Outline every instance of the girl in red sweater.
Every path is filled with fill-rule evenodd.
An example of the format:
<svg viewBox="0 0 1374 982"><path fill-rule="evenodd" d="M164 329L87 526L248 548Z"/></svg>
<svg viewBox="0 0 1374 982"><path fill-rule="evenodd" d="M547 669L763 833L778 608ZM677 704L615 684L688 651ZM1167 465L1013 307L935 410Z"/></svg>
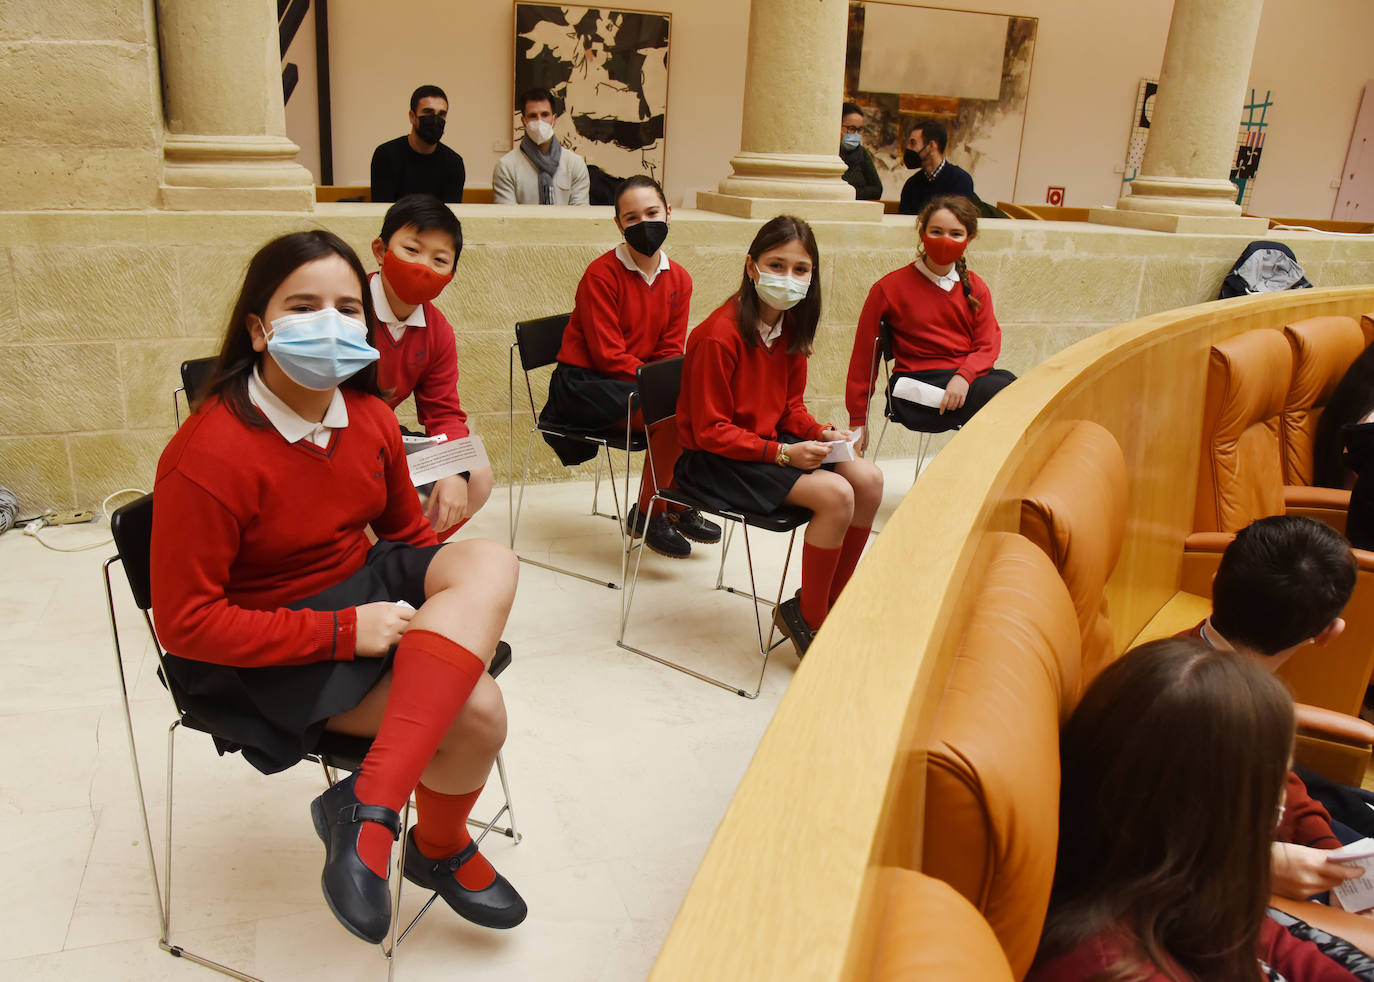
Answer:
<svg viewBox="0 0 1374 982"><path fill-rule="evenodd" d="M942 432L962 426L1000 390L1016 379L1010 372L993 368L1001 347L1001 335L986 282L968 270L962 253L976 236L978 213L972 202L961 196L939 196L922 209L917 222L921 241L915 262L883 277L871 289L858 322L844 398L852 427L863 428L880 355L875 345L881 321L890 327L895 365L891 381L908 376L946 390L938 410L888 395L889 404L901 423L922 432ZM864 432L856 446L865 449L870 434Z"/></svg>
<svg viewBox="0 0 1374 982"><path fill-rule="evenodd" d="M810 227L799 219L781 215L762 226L749 248L740 289L691 333L687 341L677 419L683 451L675 470L676 485L716 508L766 513L786 504L809 508L813 514L804 536L801 590L777 609L777 624L802 655L859 561L882 495L882 475L875 465L861 459L820 467L832 441L851 439L850 432L817 422L804 405L807 363L822 308L818 249Z"/></svg>
<svg viewBox="0 0 1374 982"><path fill-rule="evenodd" d="M1139 982L1284 979L1290 982L1347 982L1368 975L1370 960L1338 939L1307 940L1302 921L1265 917L1269 890L1270 844L1279 819L1295 731L1293 700L1284 685L1252 660L1189 640L1171 639L1140 646L1101 671L1062 730L1059 849L1046 922L1029 982L1084 982L1105 978Z"/></svg>
<svg viewBox="0 0 1374 982"><path fill-rule="evenodd" d="M643 175L625 179L617 189L615 225L626 240L591 263L578 284L574 309L564 335L540 422L572 432L596 435L624 431L628 401L639 365L682 354L692 290L691 276L663 252L671 211L657 182ZM650 517L645 542L657 552L675 558L686 558L691 552L689 540L710 544L720 540L721 529L698 512L670 506L667 512ZM671 426L650 434L660 487L668 485L679 448ZM595 444L544 435L566 466L589 460L599 451ZM644 534L644 518L653 489L649 481L641 481L641 498L626 520L632 535Z"/></svg>
<svg viewBox="0 0 1374 982"><path fill-rule="evenodd" d="M372 252L381 269L369 279L371 297L381 325L373 339L380 356L377 368L378 381L388 405L394 408L413 394L418 421L426 436L457 440L470 434L458 394L458 370L454 329L432 302L452 280L463 242L460 223L446 204L430 194L405 195L386 212L379 237L372 242ZM495 483L490 466L441 478L430 485L425 509L427 520L444 541L486 504Z"/></svg>
<svg viewBox="0 0 1374 982"><path fill-rule="evenodd" d="M330 907L350 931L373 942L386 936L391 914L387 876L401 808L414 792L420 814L406 852L405 877L437 891L464 917L492 927L512 927L526 915L523 900L472 846L465 823L506 735L502 694L487 672L512 604L518 572L515 557L505 546L479 539L439 546L414 493L394 416L378 395L372 337L375 319L364 271L352 250L332 232L312 231L283 236L260 249L248 269L202 403L167 445L157 469L151 551L152 602L158 633L167 650L168 681L182 705L264 773L288 768L314 747L324 729L375 738L359 772L319 796L310 807L316 830L327 845L322 885ZM370 526L379 540L371 548L365 531Z"/></svg>

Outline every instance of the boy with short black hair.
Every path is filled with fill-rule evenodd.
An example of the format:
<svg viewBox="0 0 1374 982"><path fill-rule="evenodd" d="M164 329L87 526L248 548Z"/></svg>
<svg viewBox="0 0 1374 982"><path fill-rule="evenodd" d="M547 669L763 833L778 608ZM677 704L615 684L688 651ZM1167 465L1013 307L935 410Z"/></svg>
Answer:
<svg viewBox="0 0 1374 982"><path fill-rule="evenodd" d="M1354 590L1358 566L1347 540L1332 528L1313 519L1296 516L1273 516L1260 519L1238 532L1224 553L1213 580L1213 613L1186 633L1216 649L1236 650L1256 658L1263 667L1273 672L1300 648L1308 644L1325 645L1340 636L1346 624L1340 615ZM1306 899L1362 874L1360 868L1328 860L1322 852L1341 846L1326 808L1311 797L1302 779L1290 770L1271 860L1271 885L1275 893L1295 899Z"/></svg>
<svg viewBox="0 0 1374 982"><path fill-rule="evenodd" d="M465 438L470 433L457 391L458 375L454 329L432 303L452 279L463 242L460 222L447 206L433 195L407 195L388 210L379 236L372 242L372 254L382 268L368 281L377 315L384 329L374 332L374 342L381 356L377 368L379 384L392 409L414 393L418 420L426 436L442 436L449 440ZM495 481L489 467L436 480L429 495L425 515L443 541L484 506Z"/></svg>

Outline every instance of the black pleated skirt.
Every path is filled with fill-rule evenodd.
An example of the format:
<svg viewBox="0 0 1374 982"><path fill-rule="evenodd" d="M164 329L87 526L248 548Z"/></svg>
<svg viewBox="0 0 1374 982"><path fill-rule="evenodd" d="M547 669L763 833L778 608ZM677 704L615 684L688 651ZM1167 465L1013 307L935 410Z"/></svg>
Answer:
<svg viewBox="0 0 1374 982"><path fill-rule="evenodd" d="M574 433L599 436L618 431L622 433L627 413L628 400L634 389L633 383L611 377L577 366L558 363L551 375L548 398L539 416L539 424ZM545 433L541 434L565 466L572 466L592 459L600 450L596 445L578 440L572 440Z"/></svg>
<svg viewBox="0 0 1374 982"><path fill-rule="evenodd" d="M674 482L677 487L712 508L766 514L782 506L797 480L807 472L791 466L780 466L774 461L742 461L707 452L684 449L675 466ZM781 434L778 439L784 443L803 442L802 438L789 434ZM823 465L824 469L833 470L835 465Z"/></svg>

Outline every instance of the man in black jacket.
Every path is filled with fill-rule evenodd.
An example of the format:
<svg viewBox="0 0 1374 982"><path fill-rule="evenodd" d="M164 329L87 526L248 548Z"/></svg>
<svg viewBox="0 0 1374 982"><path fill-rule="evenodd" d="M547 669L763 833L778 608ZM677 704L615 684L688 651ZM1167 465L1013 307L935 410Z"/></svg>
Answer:
<svg viewBox="0 0 1374 982"><path fill-rule="evenodd" d="M380 145L374 150L371 163L371 200L375 202L394 202L409 194L426 193L451 203L461 203L465 179L465 169L461 156L440 142L444 130L449 106L444 90L434 85L422 85L411 96L409 118L412 130L407 134Z"/></svg>
<svg viewBox="0 0 1374 982"><path fill-rule="evenodd" d="M906 181L901 194L899 213L905 215L917 215L928 201L939 195L950 194L961 195L977 201L971 174L944 158L948 135L945 126L936 120L921 120L911 129L904 154L905 167L918 171Z"/></svg>

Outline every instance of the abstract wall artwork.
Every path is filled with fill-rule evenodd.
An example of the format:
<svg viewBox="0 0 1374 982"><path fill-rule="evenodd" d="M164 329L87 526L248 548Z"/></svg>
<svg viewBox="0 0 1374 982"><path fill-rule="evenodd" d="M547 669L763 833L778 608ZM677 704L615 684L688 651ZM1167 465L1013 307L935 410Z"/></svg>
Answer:
<svg viewBox="0 0 1374 982"><path fill-rule="evenodd" d="M670 14L609 8L517 2L515 6L514 96L533 86L548 88L563 107L554 132L563 146L583 156L587 162L618 178L644 173L662 182L665 145ZM513 142L518 143L522 132L517 108L513 121Z"/></svg>
<svg viewBox="0 0 1374 982"><path fill-rule="evenodd" d="M1237 189L1236 202L1248 211L1261 158L1267 129L1270 124L1267 119L1268 110L1273 106L1272 91L1267 90L1261 99L1255 89L1251 89L1244 105L1238 132L1234 162L1229 174L1230 179ZM1158 80L1142 79L1139 86L1133 116L1123 180L1123 195L1133 181L1139 176L1158 91Z"/></svg>
<svg viewBox="0 0 1374 982"><path fill-rule="evenodd" d="M866 118L863 142L873 155L886 200L896 200L911 172L902 165L902 149L911 124L923 117L942 121L951 134L945 156L973 174L976 192L984 200L1014 199L1038 19L868 1L850 3L844 98L861 106Z"/></svg>

